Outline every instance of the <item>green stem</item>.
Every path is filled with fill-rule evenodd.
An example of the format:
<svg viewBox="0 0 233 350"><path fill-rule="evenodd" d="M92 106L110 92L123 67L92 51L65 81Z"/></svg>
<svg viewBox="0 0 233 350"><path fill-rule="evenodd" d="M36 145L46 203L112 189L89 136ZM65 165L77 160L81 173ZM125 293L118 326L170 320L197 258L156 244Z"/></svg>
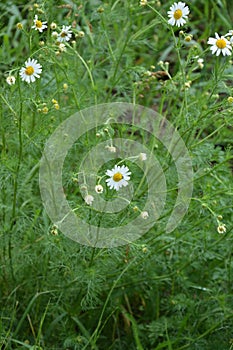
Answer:
<svg viewBox="0 0 233 350"><path fill-rule="evenodd" d="M19 80L18 79L20 105L19 111L18 122L18 137L19 145L18 160L15 173L14 184L13 198L12 209L12 217L11 224L10 228L12 229L15 223L16 215L16 207L17 195L18 183L19 173L21 165L23 151L22 132L22 116L23 106L21 93L20 84Z"/></svg>
<svg viewBox="0 0 233 350"><path fill-rule="evenodd" d="M83 349L83 350L87 349L88 344L89 346L90 341L94 341L93 342L95 345L100 334L100 332L102 321L104 314L104 313L109 302L111 296L118 283L127 270L130 268L135 261L137 259L133 259L123 270L119 275L117 278L113 283L112 287L109 292L103 307L101 312L100 317L95 330L92 335L88 342Z"/></svg>
<svg viewBox="0 0 233 350"><path fill-rule="evenodd" d="M94 81L93 76L89 67L87 63L81 55L75 50L74 49L71 45L70 48L72 50L82 63L86 69L90 79L92 87L94 94L95 103L97 106L97 95L96 93L97 89Z"/></svg>
<svg viewBox="0 0 233 350"><path fill-rule="evenodd" d="M12 234L13 228L16 223L16 207L17 201L18 183L19 175L22 159L23 151L22 130L22 120L23 104L20 85L20 81L18 78L18 86L20 105L19 109L18 122L18 139L19 143L18 160L17 164L14 178L13 193L12 211L11 218L11 222L9 232L8 253L10 264L12 276L14 279L14 272L12 260Z"/></svg>

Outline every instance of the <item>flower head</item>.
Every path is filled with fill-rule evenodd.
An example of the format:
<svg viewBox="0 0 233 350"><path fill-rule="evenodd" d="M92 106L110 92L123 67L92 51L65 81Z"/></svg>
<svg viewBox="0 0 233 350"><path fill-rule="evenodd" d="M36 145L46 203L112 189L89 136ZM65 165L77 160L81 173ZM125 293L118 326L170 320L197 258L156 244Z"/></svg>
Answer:
<svg viewBox="0 0 233 350"><path fill-rule="evenodd" d="M22 80L27 82L28 83L34 82L37 79L35 78L40 78L40 75L42 71L42 67L38 62L37 60L29 58L25 63L25 67L22 67L19 74Z"/></svg>
<svg viewBox="0 0 233 350"><path fill-rule="evenodd" d="M56 39L58 37L58 33L55 31L54 30L51 34L52 37Z"/></svg>
<svg viewBox="0 0 233 350"><path fill-rule="evenodd" d="M203 69L204 67L204 59L200 58L198 58L197 61L197 63L200 69Z"/></svg>
<svg viewBox="0 0 233 350"><path fill-rule="evenodd" d="M72 36L72 31L70 30L71 26L65 26L63 25L61 32L58 34L57 39L58 42L65 42L70 40Z"/></svg>
<svg viewBox="0 0 233 350"><path fill-rule="evenodd" d="M110 177L106 180L107 185L111 188L109 189L115 189L117 192L120 188L120 187L124 186L124 187L128 185L128 180L130 180L130 176L131 172L129 172L129 168L126 166L125 165L121 166L115 165L113 169L112 170L108 170L106 171L106 175Z"/></svg>
<svg viewBox="0 0 233 350"><path fill-rule="evenodd" d="M149 217L149 213L146 211L142 211L140 215L141 215L141 217L145 220Z"/></svg>
<svg viewBox="0 0 233 350"><path fill-rule="evenodd" d="M116 153L116 147L115 147L112 145L109 146L108 144L105 148L110 152L112 153Z"/></svg>
<svg viewBox="0 0 233 350"><path fill-rule="evenodd" d="M34 29L40 31L38 32L43 32L43 30L47 28L47 24L46 20L45 22L43 22L39 20L37 15L35 15L34 21L34 25L31 27Z"/></svg>
<svg viewBox="0 0 233 350"><path fill-rule="evenodd" d="M18 22L16 26L18 30L22 30L23 29L23 25L20 21L19 24Z"/></svg>
<svg viewBox="0 0 233 350"><path fill-rule="evenodd" d="M233 30L231 30L224 36L228 38L228 39L231 43L232 45L233 43Z"/></svg>
<svg viewBox="0 0 233 350"><path fill-rule="evenodd" d="M64 83L63 86L64 91L67 91L68 87L68 84L66 83Z"/></svg>
<svg viewBox="0 0 233 350"><path fill-rule="evenodd" d="M66 52L66 48L65 44L64 44L61 42L60 41L58 47L60 52Z"/></svg>
<svg viewBox="0 0 233 350"><path fill-rule="evenodd" d="M84 199L87 205L92 205L92 203L94 199L95 198L91 195L87 194Z"/></svg>
<svg viewBox="0 0 233 350"><path fill-rule="evenodd" d="M6 78L6 82L10 85L14 85L16 80L14 76L11 75Z"/></svg>
<svg viewBox="0 0 233 350"><path fill-rule="evenodd" d="M226 225L224 224L219 224L219 226L217 228L218 233L221 234L225 233L226 231Z"/></svg>
<svg viewBox="0 0 233 350"><path fill-rule="evenodd" d="M53 31L54 30L57 28L57 24L54 22L53 21L50 25L50 27Z"/></svg>
<svg viewBox="0 0 233 350"><path fill-rule="evenodd" d="M175 25L179 27L184 25L185 24L188 17L189 11L190 13L189 8L185 3L181 2L176 3L176 2L169 8L171 9L167 12L169 18L168 23L174 26Z"/></svg>
<svg viewBox="0 0 233 350"><path fill-rule="evenodd" d="M99 184L100 185L96 185L95 188L96 193L101 194L99 193L103 193L103 186Z"/></svg>
<svg viewBox="0 0 233 350"><path fill-rule="evenodd" d="M223 55L223 56L227 55L227 56L231 55L231 51L232 49L230 41L224 36L219 37L218 33L215 33L215 38L211 37L208 39L207 44L213 45L210 48L212 54L216 54L216 56L219 56L221 52Z"/></svg>
<svg viewBox="0 0 233 350"><path fill-rule="evenodd" d="M139 160L143 161L147 160L147 154L145 153L140 153L139 156Z"/></svg>

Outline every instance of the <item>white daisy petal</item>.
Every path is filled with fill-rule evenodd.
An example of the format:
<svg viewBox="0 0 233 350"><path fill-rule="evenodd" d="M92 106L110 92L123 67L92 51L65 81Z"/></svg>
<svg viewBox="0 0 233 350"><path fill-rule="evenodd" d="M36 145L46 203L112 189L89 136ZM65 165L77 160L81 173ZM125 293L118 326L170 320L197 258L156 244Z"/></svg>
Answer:
<svg viewBox="0 0 233 350"><path fill-rule="evenodd" d="M173 26L174 26L176 22L174 18L172 18L167 22L170 24Z"/></svg>
<svg viewBox="0 0 233 350"><path fill-rule="evenodd" d="M214 53L218 50L217 46L214 46L210 48L212 52L212 54L216 54Z"/></svg>
<svg viewBox="0 0 233 350"><path fill-rule="evenodd" d="M216 43L216 39L214 38L209 38L207 42L207 44L214 45Z"/></svg>

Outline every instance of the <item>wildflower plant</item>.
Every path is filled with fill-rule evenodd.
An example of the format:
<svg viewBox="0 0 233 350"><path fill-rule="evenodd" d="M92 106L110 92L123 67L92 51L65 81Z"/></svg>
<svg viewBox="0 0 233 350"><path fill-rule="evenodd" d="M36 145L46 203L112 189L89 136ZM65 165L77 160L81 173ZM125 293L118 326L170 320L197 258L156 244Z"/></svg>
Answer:
<svg viewBox="0 0 233 350"><path fill-rule="evenodd" d="M0 4L2 22L0 109L0 310L0 344L3 349L140 349L230 349L232 345L232 221L232 130L233 126L232 49L233 33L228 2L221 2L221 17L218 6L209 0L196 2L128 1L86 2L62 3L53 1L24 4L7 0Z"/></svg>

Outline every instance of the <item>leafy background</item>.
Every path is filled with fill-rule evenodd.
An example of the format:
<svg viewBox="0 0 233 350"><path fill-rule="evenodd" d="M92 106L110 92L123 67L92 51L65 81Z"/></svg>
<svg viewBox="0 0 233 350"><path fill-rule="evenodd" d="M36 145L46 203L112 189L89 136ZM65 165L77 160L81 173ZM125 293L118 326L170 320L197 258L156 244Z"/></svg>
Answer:
<svg viewBox="0 0 233 350"><path fill-rule="evenodd" d="M0 332L1 349L176 349L233 349L232 322L232 220L232 107L227 98L232 95L232 57L212 57L207 44L208 37L216 33L226 33L232 28L233 14L232 3L225 1L189 1L190 13L189 20L184 28L169 28L152 9L167 17L166 13L173 2L149 1L150 7L139 6L139 2L130 0L122 1L38 1L38 7L31 1L26 3L18 0L1 2L0 63L1 70L0 139L1 164L0 173L0 303L1 307ZM60 123L78 110L100 103L121 101L134 102L154 109L165 116L180 132L190 153L195 174L193 197L187 214L181 224L170 234L165 233L165 227L176 196L176 191L170 193L162 216L153 228L139 240L129 245L113 249L96 249L75 244L53 227L41 203L38 181L39 163L46 141ZM59 53L49 26L42 34L31 29L35 13L49 23L54 22L59 26L71 24L73 33L72 42L65 52ZM18 72L27 58L33 56L44 68L40 79L29 85L20 81ZM173 188L177 178L175 166L164 154L164 150L159 143L155 154L163 166L169 188ZM95 145L95 138L90 138L88 144L80 140L79 155ZM68 166L63 183L73 188L72 172ZM5 80L9 71L17 77L15 85L9 86ZM218 220L226 224L227 232L221 235L217 232ZM201 70L197 63L197 56L205 61ZM60 107L58 111L54 107L51 99L56 99ZM23 23L24 30L17 30L17 22ZM84 206L78 191L77 198L80 205ZM187 42L184 37L191 34L193 39ZM137 198L139 208L144 198ZM117 224L117 217L112 219L112 226ZM116 134L125 131L113 128ZM189 88L183 84L190 81ZM91 209L85 207L84 213Z"/></svg>

